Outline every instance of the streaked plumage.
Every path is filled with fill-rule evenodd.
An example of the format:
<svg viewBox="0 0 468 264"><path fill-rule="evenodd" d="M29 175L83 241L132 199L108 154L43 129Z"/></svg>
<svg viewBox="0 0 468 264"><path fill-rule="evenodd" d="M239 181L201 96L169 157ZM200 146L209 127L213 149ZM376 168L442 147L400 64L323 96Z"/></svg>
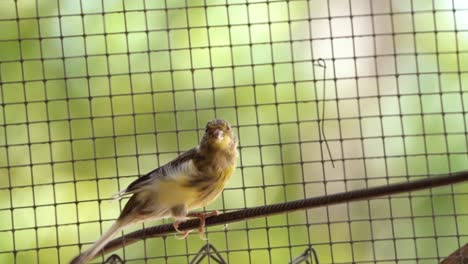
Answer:
<svg viewBox="0 0 468 264"><path fill-rule="evenodd" d="M154 170L132 182L128 187L117 194L116 198L132 195L116 221L106 233L87 250L73 260L72 264L85 263L93 258L113 236L129 224L169 217L173 217L175 221L173 225L177 228L178 223L183 222L190 211L203 207L219 196L235 169L237 154L237 140L228 122L217 119L207 123L205 133L199 145L182 154L172 161Z"/></svg>

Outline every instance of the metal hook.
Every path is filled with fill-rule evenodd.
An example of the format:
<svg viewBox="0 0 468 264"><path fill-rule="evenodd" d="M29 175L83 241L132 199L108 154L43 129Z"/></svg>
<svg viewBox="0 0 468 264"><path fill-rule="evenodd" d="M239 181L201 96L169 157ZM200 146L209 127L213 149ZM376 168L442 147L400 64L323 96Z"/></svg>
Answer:
<svg viewBox="0 0 468 264"><path fill-rule="evenodd" d="M207 255L217 263L222 264L226 264L225 260L222 257L219 252L212 244L208 243L207 243L200 249L190 263L191 264L199 264Z"/></svg>
<svg viewBox="0 0 468 264"><path fill-rule="evenodd" d="M116 254L113 254L107 258L103 263L104 264L115 264L119 263L120 264L124 264L124 262L121 257Z"/></svg>
<svg viewBox="0 0 468 264"><path fill-rule="evenodd" d="M317 58L315 65L324 68L323 75L323 98L322 111L322 115L321 120L318 120L320 127L320 132L321 138L323 137L327 150L329 156L332 164L333 168L335 168L334 159L333 159L326 135L324 130L325 110L326 90L325 84L326 72L326 68L327 68L325 60L321 58L319 58L318 60Z"/></svg>
<svg viewBox="0 0 468 264"><path fill-rule="evenodd" d="M326 68L326 64L324 59L320 58L316 60L316 65L323 68Z"/></svg>
<svg viewBox="0 0 468 264"><path fill-rule="evenodd" d="M308 264L312 264L311 263L309 260L311 256L312 255L313 255L315 264L319 264L319 262L316 251L315 250L312 246L309 246L302 254L292 260L291 261L289 264L298 264L304 262Z"/></svg>

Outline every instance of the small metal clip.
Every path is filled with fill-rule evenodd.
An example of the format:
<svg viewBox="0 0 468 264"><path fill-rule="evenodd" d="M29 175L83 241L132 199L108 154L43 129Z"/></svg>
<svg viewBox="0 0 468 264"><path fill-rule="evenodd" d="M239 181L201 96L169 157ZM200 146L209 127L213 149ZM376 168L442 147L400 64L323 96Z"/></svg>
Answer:
<svg viewBox="0 0 468 264"><path fill-rule="evenodd" d="M326 64L324 59L320 58L316 60L314 60L314 65L324 68L326 68Z"/></svg>
<svg viewBox="0 0 468 264"><path fill-rule="evenodd" d="M124 262L121 257L120 257L116 254L114 254L110 256L102 263L105 264L124 264Z"/></svg>
<svg viewBox="0 0 468 264"><path fill-rule="evenodd" d="M190 263L191 264L198 264L207 256L208 256L217 263L222 264L226 264L225 260L222 257L219 252L212 244L208 243L207 243L200 249Z"/></svg>
<svg viewBox="0 0 468 264"><path fill-rule="evenodd" d="M297 264L305 262L307 264L311 264L310 259L312 254L315 264L319 264L319 262L316 251L314 250L312 246L309 246L302 254L292 260L291 261L289 264Z"/></svg>

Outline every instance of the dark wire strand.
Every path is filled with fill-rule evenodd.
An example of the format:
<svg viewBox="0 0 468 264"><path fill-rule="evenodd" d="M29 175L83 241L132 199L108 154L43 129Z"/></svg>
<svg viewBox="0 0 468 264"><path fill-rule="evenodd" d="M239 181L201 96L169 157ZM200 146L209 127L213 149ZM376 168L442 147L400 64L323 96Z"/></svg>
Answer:
<svg viewBox="0 0 468 264"><path fill-rule="evenodd" d="M332 156L328 141L326 137L324 123L325 125L325 113L326 93L326 84L325 86L326 78L326 69L327 67L324 59L320 58L317 61L317 65L323 68L323 79L322 77L323 83L323 94L322 111L322 115L321 119L318 120L320 127L320 131L321 137L324 140L329 157L332 164L332 167L335 168L334 160Z"/></svg>
<svg viewBox="0 0 468 264"><path fill-rule="evenodd" d="M333 205L336 204L360 200L366 200L377 197L432 188L459 183L464 181L468 181L468 171L463 171L447 174L433 175L428 178L407 182L402 182L381 186L333 194L305 199L270 205L256 207L230 212L207 218L205 225L206 227L225 224L255 218L262 217L294 211ZM164 236L176 232L172 224L164 224L158 226L146 228L130 233L122 237L113 240L108 243L101 252L104 254L134 243L146 238ZM199 219L192 219L180 224L179 230L184 231L198 228L200 224Z"/></svg>

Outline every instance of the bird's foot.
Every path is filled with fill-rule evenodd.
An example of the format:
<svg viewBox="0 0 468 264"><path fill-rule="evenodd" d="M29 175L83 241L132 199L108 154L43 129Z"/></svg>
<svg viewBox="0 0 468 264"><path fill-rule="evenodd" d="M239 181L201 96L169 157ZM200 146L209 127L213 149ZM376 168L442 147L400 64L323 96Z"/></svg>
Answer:
<svg viewBox="0 0 468 264"><path fill-rule="evenodd" d="M219 215L219 211L215 210L216 211L206 212L194 212L187 214L187 217L199 218L200 220L200 224L198 228L198 232L201 238L201 239L206 240L204 236L205 220L210 217ZM173 224L174 229L178 232L183 234L180 238L176 236L177 239L184 239L193 231L191 230L182 231L178 229L180 223L185 222L185 221L176 220Z"/></svg>
<svg viewBox="0 0 468 264"><path fill-rule="evenodd" d="M190 213L186 216L191 217L199 218L200 220L200 224L198 228L198 232L200 236L201 239L206 240L206 239L204 236L205 220L210 217L219 215L220 214L219 211L215 210L216 211L206 212L196 212Z"/></svg>
<svg viewBox="0 0 468 264"><path fill-rule="evenodd" d="M178 227L180 223L185 222L183 221L178 221L176 220L173 224L174 229L179 233L182 233L182 236L179 236L175 235L176 238L181 240L186 239L188 235L189 235L191 231L192 233L192 230L188 230L184 231L179 230Z"/></svg>

